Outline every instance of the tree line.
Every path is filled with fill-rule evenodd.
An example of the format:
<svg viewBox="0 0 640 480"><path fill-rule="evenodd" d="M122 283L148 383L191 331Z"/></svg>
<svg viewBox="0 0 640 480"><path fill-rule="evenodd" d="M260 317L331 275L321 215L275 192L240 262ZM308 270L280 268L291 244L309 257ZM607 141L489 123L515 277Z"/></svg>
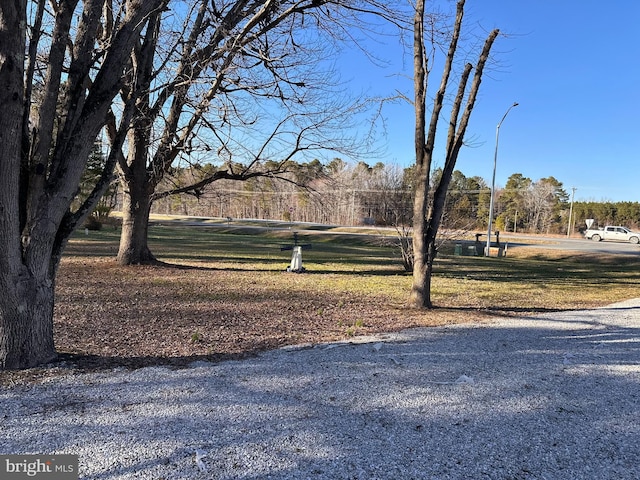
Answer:
<svg viewBox="0 0 640 480"><path fill-rule="evenodd" d="M344 225L410 226L412 222L414 167L402 168L396 165L386 165L380 162L370 165L363 161L349 163L337 157L325 164L317 160L307 163L295 163L285 181L268 177L257 177L245 182L221 181L211 184L198 195L182 194L164 198L156 202L151 210L155 213L230 218L251 218ZM515 172L508 179L505 186L496 188L494 211L495 229L501 231L528 233L565 234L569 231L578 232L586 228L585 220L592 217L599 225L616 224L637 228L640 224L640 202L592 202L577 201L571 206L570 195L560 181L551 176L534 180ZM468 230L486 230L489 216L490 189L483 178L476 176L468 177L458 170L454 170L445 204L442 227L447 229ZM192 182L197 178L197 173L185 168L178 176L184 184ZM437 182L442 171L436 168L431 181L432 186Z"/></svg>

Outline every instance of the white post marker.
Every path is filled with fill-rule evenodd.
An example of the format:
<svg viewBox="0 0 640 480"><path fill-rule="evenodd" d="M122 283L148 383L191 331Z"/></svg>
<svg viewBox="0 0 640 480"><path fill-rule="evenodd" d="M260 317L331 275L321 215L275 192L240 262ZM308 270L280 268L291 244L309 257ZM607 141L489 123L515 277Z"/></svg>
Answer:
<svg viewBox="0 0 640 480"><path fill-rule="evenodd" d="M288 250L292 250L292 254L290 266L285 270L288 272L303 273L305 269L302 263L302 249L311 249L311 244L299 245L298 242L298 236L297 232L294 232L294 243L295 244L281 247L281 251Z"/></svg>
<svg viewBox="0 0 640 480"><path fill-rule="evenodd" d="M293 249L290 267L289 267L288 271L297 272L302 271L304 268L302 264L302 246L294 246Z"/></svg>

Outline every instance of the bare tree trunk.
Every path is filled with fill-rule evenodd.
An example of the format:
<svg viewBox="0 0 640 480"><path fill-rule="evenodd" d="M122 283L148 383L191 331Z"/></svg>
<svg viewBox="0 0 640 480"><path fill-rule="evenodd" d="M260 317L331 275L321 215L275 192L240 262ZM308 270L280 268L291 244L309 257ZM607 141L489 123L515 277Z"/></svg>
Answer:
<svg viewBox="0 0 640 480"><path fill-rule="evenodd" d="M149 13L162 5L162 0L129 3L127 13L109 40L109 47L97 61L94 49L101 11L102 1L60 2L56 9L48 12L50 22L41 23L44 1L38 4L34 26L47 25L48 32L30 32L31 45L26 49L27 28L32 17L27 14L27 0L0 1L0 152L0 325L0 369L28 368L54 359L53 318L56 271L66 242L75 227L98 200L92 194L77 211L70 211L95 139L103 125L110 104L118 89L123 69ZM48 52L43 54L36 43L40 37L48 39ZM34 85L38 85L38 98L32 98ZM32 57L26 62L25 51ZM104 172L108 178L112 172Z"/></svg>
<svg viewBox="0 0 640 480"><path fill-rule="evenodd" d="M4 326L0 330L1 369L14 369L31 367L51 361L56 357L53 338L53 323L54 283L52 275L44 275L42 279L30 274L25 268L9 279L10 285L3 285L2 294L0 320L11 318L11 322L2 322Z"/></svg>
<svg viewBox="0 0 640 480"><path fill-rule="evenodd" d="M150 18L143 42L137 45L132 54L133 73L130 77L130 93L136 95L135 104L135 113L130 123L121 124L121 129L128 129L127 139L128 143L128 159L121 154L116 168L122 192L122 228L117 261L123 265L154 263L155 259L148 246L148 224L152 201L150 196L156 185L152 179L153 175L147 170L147 160L149 152L153 120L150 110L150 90L154 75L154 59L158 41L161 18L160 12L155 12ZM123 123L128 119L123 118Z"/></svg>
<svg viewBox="0 0 640 480"><path fill-rule="evenodd" d="M148 246L148 228L151 205L150 196L148 193L144 194L136 193L125 187L123 195L122 225L122 229L117 260L121 265L129 265L154 263L156 259L152 253ZM132 183L128 186L132 188L137 188L144 187L144 184L136 183Z"/></svg>
<svg viewBox="0 0 640 480"><path fill-rule="evenodd" d="M495 30L490 33L480 55L462 116L460 116L469 77L473 68L472 64L466 64L458 82L458 90L451 109L447 139L445 163L440 181L430 189L430 170L436 138L436 132L450 77L461 31L464 12L464 0L458 0L454 27L445 60L440 86L435 96L428 130L426 125L427 60L424 39L425 0L417 0L414 21L414 66L415 112L416 187L414 204L413 231L414 260L413 281L409 305L420 308L432 308L431 291L431 281L437 250L436 240L446 201L447 192L482 78L482 74L492 46L499 32Z"/></svg>
<svg viewBox="0 0 640 480"><path fill-rule="evenodd" d="M24 6L14 1L14 5L4 4L0 8L0 103L2 110L0 117L0 240L2 245L0 256L0 370L22 368L49 361L55 357L53 341L53 280L48 268L29 268L23 263L20 231L21 221L26 215L26 182L20 180L21 169L24 173L25 152L22 143L27 139L23 137L25 36L12 34L11 28L24 22ZM30 258L36 258L35 253L32 249ZM47 252L38 252L44 256Z"/></svg>
<svg viewBox="0 0 640 480"><path fill-rule="evenodd" d="M428 211L429 176L423 170L428 167L421 166L418 170L418 179L415 186L414 213L413 226L413 283L409 301L411 306L422 307L431 307L430 298L430 285L431 269L428 262L427 239L426 231L427 229L427 224L426 220Z"/></svg>

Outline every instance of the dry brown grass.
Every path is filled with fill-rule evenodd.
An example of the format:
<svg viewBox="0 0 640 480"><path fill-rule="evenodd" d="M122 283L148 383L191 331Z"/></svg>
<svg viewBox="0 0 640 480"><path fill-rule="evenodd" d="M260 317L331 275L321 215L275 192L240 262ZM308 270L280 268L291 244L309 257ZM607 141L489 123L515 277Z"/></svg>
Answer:
<svg viewBox="0 0 640 480"><path fill-rule="evenodd" d="M72 242L59 270L55 314L55 344L65 363L79 370L124 366L133 367L157 364L185 365L197 359L217 360L241 356L286 345L317 343L414 327L480 321L494 315L524 315L532 312L594 307L639 295L635 287L640 281L639 258L597 257L545 250L514 249L506 259L440 256L433 284L433 300L439 308L423 311L405 308L412 277L403 273L390 248L349 241L316 247L306 254L307 274L284 273L288 255L273 247L283 239L208 235L200 244L192 235L176 241L174 230L165 230L153 246L166 263L154 266L118 266L112 256L118 237L108 233L90 240L79 237ZM22 377L38 375L37 369Z"/></svg>

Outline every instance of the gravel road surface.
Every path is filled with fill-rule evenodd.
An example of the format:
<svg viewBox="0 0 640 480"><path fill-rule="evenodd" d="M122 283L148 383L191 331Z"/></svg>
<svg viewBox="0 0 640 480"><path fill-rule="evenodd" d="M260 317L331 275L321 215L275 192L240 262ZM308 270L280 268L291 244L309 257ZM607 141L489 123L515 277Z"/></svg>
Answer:
<svg viewBox="0 0 640 480"><path fill-rule="evenodd" d="M213 364L199 362L186 369L153 368L70 375L34 385L0 389L0 454L79 454L81 479L569 479L640 479L640 298L595 310L549 313L524 318L497 318L489 323L411 330L370 338L355 338L353 343L336 343L275 350L250 359Z"/></svg>

